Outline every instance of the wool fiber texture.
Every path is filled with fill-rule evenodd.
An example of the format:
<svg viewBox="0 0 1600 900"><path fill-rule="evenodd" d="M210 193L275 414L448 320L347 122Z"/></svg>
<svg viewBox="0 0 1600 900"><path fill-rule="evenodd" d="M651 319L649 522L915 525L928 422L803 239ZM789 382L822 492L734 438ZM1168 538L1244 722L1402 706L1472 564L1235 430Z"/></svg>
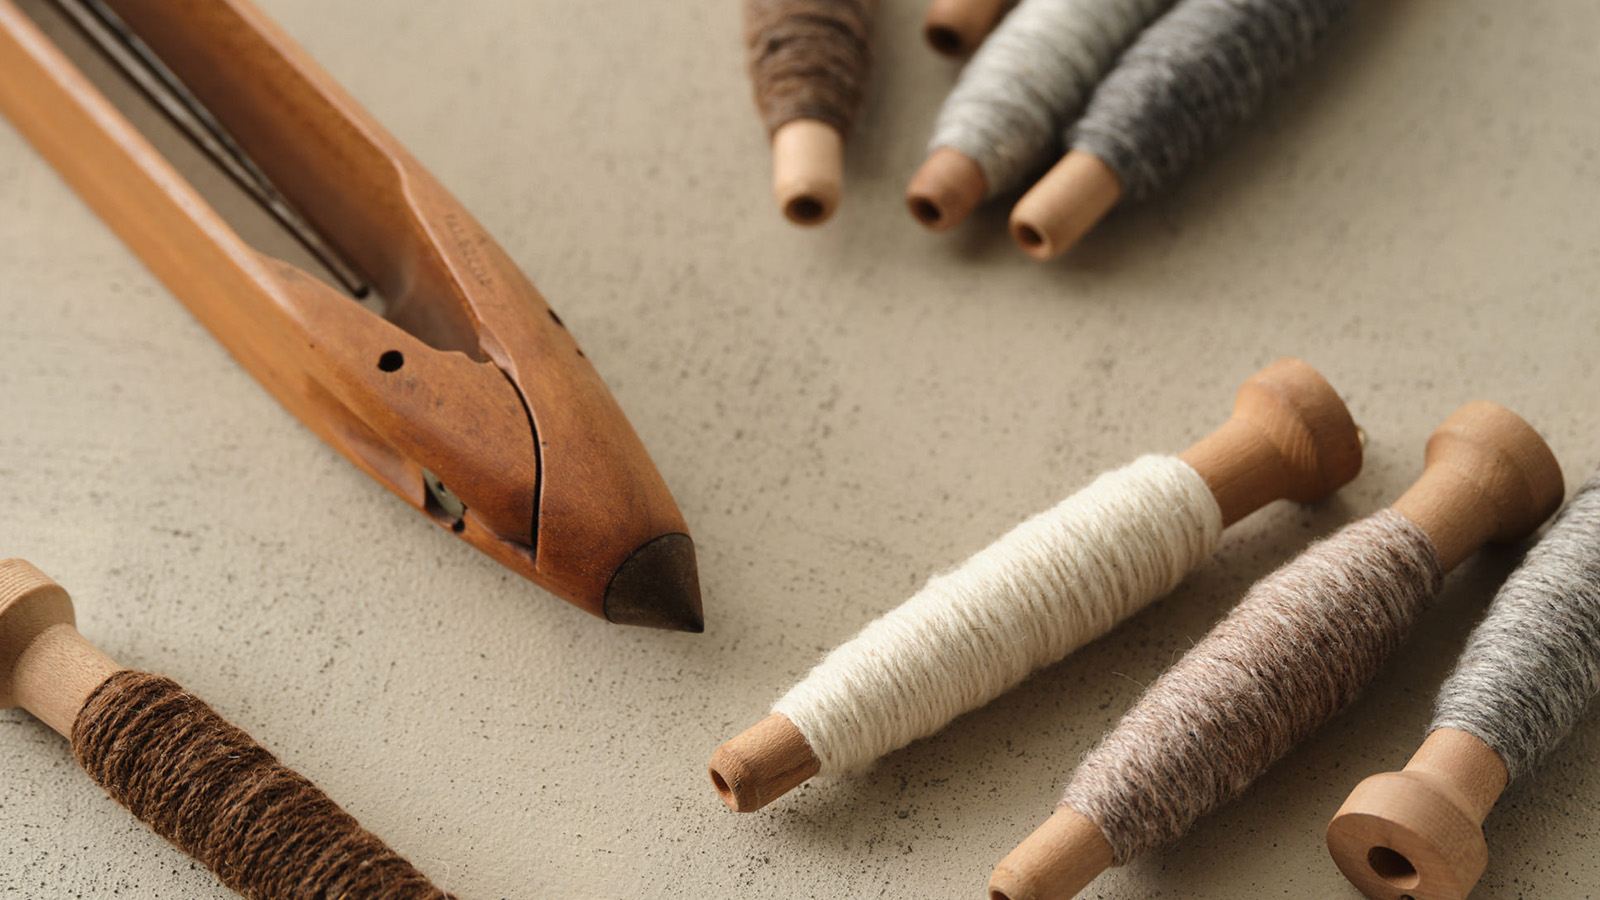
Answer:
<svg viewBox="0 0 1600 900"><path fill-rule="evenodd" d="M1117 866L1182 835L1198 818L1240 794L1262 772L1318 726L1354 700L1405 636L1414 620L1439 589L1442 578L1437 552L1427 534L1400 513L1388 509L1339 530L1251 588L1237 608L1159 679L1081 763L1061 801L1092 820L1108 840Z"/></svg>
<svg viewBox="0 0 1600 900"><path fill-rule="evenodd" d="M72 745L80 765L114 797L158 833L207 866L228 887L252 900L453 900L307 780L278 763L271 754L171 680L147 673L124 670L111 676L93 692L73 724Z"/></svg>
<svg viewBox="0 0 1600 900"><path fill-rule="evenodd" d="M805 737L827 775L858 768L899 747L936 732L954 718L999 696L1040 667L1053 663L1176 586L1192 568L1209 557L1222 533L1221 512L1203 479L1179 458L1151 455L1102 476L1055 507L1028 520L955 569L934 577L905 604L876 620L831 653L771 709L789 718Z"/></svg>
<svg viewBox="0 0 1600 900"><path fill-rule="evenodd" d="M796 119L816 119L831 125L842 135L848 135L860 107L870 58L869 39L877 0L746 0L744 6L747 61L755 92L756 101L769 135L785 124Z"/></svg>
<svg viewBox="0 0 1600 900"><path fill-rule="evenodd" d="M1475 735L1500 756L1513 779L1531 769L1577 723L1589 701L1600 691L1600 474L1596 474L1579 490L1548 532L1499 591L1482 622L1475 629L1453 673L1441 687L1431 728L1451 727Z"/></svg>
<svg viewBox="0 0 1600 900"><path fill-rule="evenodd" d="M1145 25L1173 4L1173 0L1025 0L1005 18L974 54L940 111L929 151L949 146L975 161L986 176L990 196L1012 190L1060 154L1063 128L1081 109L1094 84Z"/></svg>
<svg viewBox="0 0 1600 900"><path fill-rule="evenodd" d="M1068 129L1066 143L1103 159L1120 177L1126 197L1137 201L1163 189L1234 128L1255 114L1271 90L1309 60L1325 34L1356 5L1357 0L1182 0L1136 40L1095 92L1082 118Z"/></svg>

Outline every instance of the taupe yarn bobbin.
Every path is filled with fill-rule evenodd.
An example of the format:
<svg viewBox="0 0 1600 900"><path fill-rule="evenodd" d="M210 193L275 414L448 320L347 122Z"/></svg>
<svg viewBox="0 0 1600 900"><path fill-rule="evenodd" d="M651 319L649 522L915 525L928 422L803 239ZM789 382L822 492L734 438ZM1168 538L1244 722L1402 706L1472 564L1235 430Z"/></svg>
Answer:
<svg viewBox="0 0 1600 900"><path fill-rule="evenodd" d="M1405 636L1417 615L1438 591L1443 577L1438 553L1427 532L1397 511L1387 509L1338 531L1257 584L1231 613L1156 682L1081 764L1060 803L1087 816L1104 835L1117 865L1182 835L1200 816L1240 794L1259 774L1322 723L1353 701Z"/></svg>
<svg viewBox="0 0 1600 900"><path fill-rule="evenodd" d="M789 121L811 119L827 123L842 135L847 135L859 110L870 57L868 41L877 0L745 0L744 8L748 63L756 100L769 136Z"/></svg>
<svg viewBox="0 0 1600 900"><path fill-rule="evenodd" d="M453 900L302 776L278 763L271 753L168 678L125 669L110 676L90 696L71 729L74 754L85 770L136 817L212 870L226 886L254 900Z"/></svg>

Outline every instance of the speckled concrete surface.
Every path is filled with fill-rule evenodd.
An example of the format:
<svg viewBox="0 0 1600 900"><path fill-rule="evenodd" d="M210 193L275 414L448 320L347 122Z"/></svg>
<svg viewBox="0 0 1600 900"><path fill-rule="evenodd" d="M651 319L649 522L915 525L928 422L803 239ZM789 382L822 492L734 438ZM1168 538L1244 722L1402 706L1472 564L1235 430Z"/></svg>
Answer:
<svg viewBox="0 0 1600 900"><path fill-rule="evenodd" d="M1593 116L1600 10L1583 0L1372 2L1261 120L1169 197L1119 214L1066 259L1038 266L1008 244L999 207L952 235L926 234L902 210L900 194L955 69L919 43L920 1L885 0L869 106L849 155L847 199L832 224L796 231L769 204L764 144L742 72L737 16L731 1L262 3L458 195L537 281L611 384L683 507L699 545L709 630L694 637L609 627L529 586L420 518L313 438L251 381L7 125L0 129L0 554L28 557L74 590L82 629L122 662L172 674L296 766L461 898L977 897L992 864L1042 818L1078 756L1250 583L1316 536L1395 497L1420 470L1423 438L1462 401L1491 398L1519 410L1548 437L1574 484L1600 459L1595 300L1600 281L1600 121ZM1233 530L1214 559L1167 600L999 701L858 775L810 785L763 813L737 817L720 807L704 773L705 760L826 650L925 579L1102 470L1147 450L1180 450L1223 419L1238 380L1285 353L1309 358L1342 390L1372 438L1366 471L1335 499L1313 508L1274 505ZM1351 897L1319 838L1325 821L1360 776L1402 764L1425 726L1432 693L1515 552L1499 549L1468 564L1370 694L1175 847L1101 878L1085 897ZM62 739L24 714L0 712L0 895L33 898L229 898L210 876L116 808L75 766ZM1475 897L1563 900L1599 893L1600 725L1590 717L1537 774L1512 788L1487 823L1492 865Z"/></svg>

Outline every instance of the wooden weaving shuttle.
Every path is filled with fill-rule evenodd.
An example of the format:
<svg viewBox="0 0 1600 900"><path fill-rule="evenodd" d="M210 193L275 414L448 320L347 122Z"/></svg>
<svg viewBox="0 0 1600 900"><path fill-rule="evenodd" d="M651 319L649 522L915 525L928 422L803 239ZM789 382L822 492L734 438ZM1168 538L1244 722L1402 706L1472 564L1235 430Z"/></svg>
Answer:
<svg viewBox="0 0 1600 900"><path fill-rule="evenodd" d="M679 510L639 439L592 365L531 283L458 201L296 45L247 0L74 0L72 14L82 25L85 9L136 51L159 60L225 132L221 142L240 150L312 236L301 240L366 279L387 302L380 316L307 272L249 247L11 0L0 0L0 109L241 364L302 422L378 482L499 562L590 613L615 622L698 632L703 626L694 548Z"/></svg>

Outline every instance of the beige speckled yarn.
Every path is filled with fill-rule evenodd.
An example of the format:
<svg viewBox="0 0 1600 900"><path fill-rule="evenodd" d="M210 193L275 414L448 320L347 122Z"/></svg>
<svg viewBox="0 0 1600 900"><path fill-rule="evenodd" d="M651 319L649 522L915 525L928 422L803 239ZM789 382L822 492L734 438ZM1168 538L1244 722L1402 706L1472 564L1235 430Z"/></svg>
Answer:
<svg viewBox="0 0 1600 900"><path fill-rule="evenodd" d="M1405 636L1415 618L1436 593L1443 579L1438 555L1428 534L1400 513L1385 509L1312 546L1295 560L1256 584L1233 612L1157 681L1080 765L1061 802L1093 820L1110 844L1116 865L1180 836L1202 815L1241 793L1264 769L1355 698Z"/></svg>

